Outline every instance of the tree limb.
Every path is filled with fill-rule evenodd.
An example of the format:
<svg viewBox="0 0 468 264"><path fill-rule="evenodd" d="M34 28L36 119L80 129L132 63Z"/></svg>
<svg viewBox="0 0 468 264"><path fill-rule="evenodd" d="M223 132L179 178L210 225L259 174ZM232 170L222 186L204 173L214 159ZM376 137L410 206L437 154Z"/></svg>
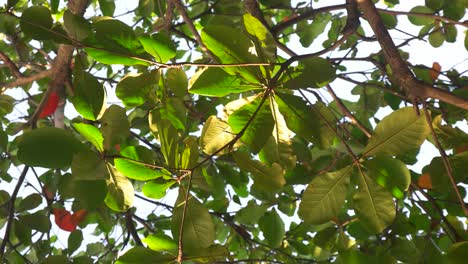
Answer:
<svg viewBox="0 0 468 264"><path fill-rule="evenodd" d="M378 41L382 49L384 56L392 71L395 82L403 88L403 89L413 100L433 98L456 106L468 110L468 100L457 96L447 91L440 89L416 79L415 77L401 57L390 35L385 27L379 14L372 0L357 0L359 7L362 9L364 18L367 20L375 34Z"/></svg>

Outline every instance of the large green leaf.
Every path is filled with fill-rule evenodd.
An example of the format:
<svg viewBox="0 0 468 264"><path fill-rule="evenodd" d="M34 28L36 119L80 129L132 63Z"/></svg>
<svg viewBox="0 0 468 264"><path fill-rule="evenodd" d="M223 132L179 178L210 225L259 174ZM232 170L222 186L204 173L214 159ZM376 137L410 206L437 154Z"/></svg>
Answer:
<svg viewBox="0 0 468 264"><path fill-rule="evenodd" d="M289 80L284 84L287 88L296 89L306 88L310 87L314 88L318 88L322 87L331 82L336 78L336 70L328 60L318 57L313 58L301 61L300 74Z"/></svg>
<svg viewBox="0 0 468 264"><path fill-rule="evenodd" d="M121 99L125 106L129 107L133 107L138 106L143 104L149 100L149 93L157 86L159 78L159 71L155 70L150 72L134 74L135 73L130 73L120 80L116 87L116 94L119 99Z"/></svg>
<svg viewBox="0 0 468 264"><path fill-rule="evenodd" d="M64 21L64 25L71 38L80 41L84 39L89 35L91 34L91 24L84 18L80 16L73 14L70 10L66 10L63 17Z"/></svg>
<svg viewBox="0 0 468 264"><path fill-rule="evenodd" d="M18 218L21 223L26 225L30 228L34 230L36 230L40 232L45 233L49 232L50 230L51 225L49 217L43 212L45 211L38 211L32 214L24 214L19 216Z"/></svg>
<svg viewBox="0 0 468 264"><path fill-rule="evenodd" d="M107 178L108 172L106 167L105 162L96 152L89 150L87 151L79 152L74 155L71 166L73 179L78 180L103 180Z"/></svg>
<svg viewBox="0 0 468 264"><path fill-rule="evenodd" d="M49 9L43 6L31 6L23 11L20 21L20 25L21 29L25 34L30 36L34 39L39 40L43 40L51 38L51 29L53 24L53 20Z"/></svg>
<svg viewBox="0 0 468 264"><path fill-rule="evenodd" d="M244 130L241 141L248 145L253 153L258 153L272 134L274 125L274 122L272 114L268 101L264 101L262 105L262 97L257 95L257 98L251 102L244 105L229 115L228 122L233 132L236 134L240 133Z"/></svg>
<svg viewBox="0 0 468 264"><path fill-rule="evenodd" d="M176 96L182 99L183 99L186 94L187 94L188 86L188 81L187 76L184 70L180 68L171 68L167 70L165 83L165 87L170 89Z"/></svg>
<svg viewBox="0 0 468 264"><path fill-rule="evenodd" d="M141 246L137 246L129 250L124 254L117 259L116 264L139 264L143 263L150 264L166 264L174 262L174 256L168 255L158 252L152 250Z"/></svg>
<svg viewBox="0 0 468 264"><path fill-rule="evenodd" d="M104 16L113 16L115 9L115 4L114 0L98 0L100 9Z"/></svg>
<svg viewBox="0 0 468 264"><path fill-rule="evenodd" d="M282 167L278 163L274 163L270 166L267 165L257 160L253 160L248 153L242 152L235 152L234 157L240 169L251 173L254 181L254 185L259 189L268 192L276 192L284 186L286 182L284 176L284 172Z"/></svg>
<svg viewBox="0 0 468 264"><path fill-rule="evenodd" d="M134 198L134 189L132 184L129 179L116 170L111 164L107 164L107 168L109 172L109 176L107 180L107 185L108 191L104 201L108 207L115 211L122 212L128 210L132 206Z"/></svg>
<svg viewBox="0 0 468 264"><path fill-rule="evenodd" d="M161 33L157 33L150 36L144 35L139 37L138 39L143 46L144 50L153 56L158 62L165 63L176 55L176 48L172 41L171 41L170 37L165 34Z"/></svg>
<svg viewBox="0 0 468 264"><path fill-rule="evenodd" d="M110 45L105 45L98 43L91 43L92 46L86 47L85 50L87 54L97 61L108 65L119 64L130 66L135 65L139 65L148 66L152 64L148 61L120 48Z"/></svg>
<svg viewBox="0 0 468 264"><path fill-rule="evenodd" d="M68 167L72 163L73 155L78 152L86 149L87 148L70 133L62 129L51 127L45 127L26 132L22 137L18 145L18 152L17 156L20 161L29 166L36 166L50 168L61 168Z"/></svg>
<svg viewBox="0 0 468 264"><path fill-rule="evenodd" d="M198 248L206 248L212 245L215 239L215 227L211 218L211 216L207 208L200 203L196 198L190 195L186 201L185 198L185 192L183 188L179 188L179 195L175 204L172 219L172 226L171 228L173 237L178 241L182 221L182 217L185 205L187 202L187 205L183 227L183 232L182 236L184 248L189 251L193 252Z"/></svg>
<svg viewBox="0 0 468 264"><path fill-rule="evenodd" d="M167 165L172 168L176 168L178 163L179 136L177 130L170 121L161 117L161 108L156 108L150 112L149 117L149 125L152 132L156 134L157 133L161 146L161 151L164 156Z"/></svg>
<svg viewBox="0 0 468 264"><path fill-rule="evenodd" d="M360 172L358 176L358 188L353 197L356 214L363 225L369 232L376 233L380 233L394 221L395 215L395 205L391 194L368 176L360 169Z"/></svg>
<svg viewBox="0 0 468 264"><path fill-rule="evenodd" d="M364 155L369 156L378 154L393 155L403 154L407 151L417 148L422 144L430 132L429 127L423 114L418 115L412 107L406 107L398 110L385 117L380 123L378 123L372 136L364 150Z"/></svg>
<svg viewBox="0 0 468 264"><path fill-rule="evenodd" d="M381 186L386 188L395 197L399 199L404 198L404 192L406 192L411 182L411 177L410 172L404 163L397 159L391 157L381 156L377 156L370 160L365 162L364 165L368 170L368 175Z"/></svg>
<svg viewBox="0 0 468 264"><path fill-rule="evenodd" d="M178 252L177 251L177 245L174 240L170 237L162 233L158 233L160 234L153 234L149 235L142 240L145 244L147 244L150 249L157 251L166 251L174 253Z"/></svg>
<svg viewBox="0 0 468 264"><path fill-rule="evenodd" d="M268 29L255 17L249 13L243 15L243 23L246 30L249 34L256 38L255 44L257 53L262 60L265 61L276 62L276 44L274 38Z"/></svg>
<svg viewBox="0 0 468 264"><path fill-rule="evenodd" d="M102 84L91 74L85 71L79 71L74 73L74 77L73 84L74 82L73 96L71 97L71 101L77 111L85 118L93 121L99 119L103 113L105 109L106 103L106 96L104 88Z"/></svg>
<svg viewBox="0 0 468 264"><path fill-rule="evenodd" d="M415 25L426 25L430 24L434 22L434 19L429 17L421 16L413 16L409 15L408 18L409 21ZM434 11L430 8L426 6L414 6L410 11L410 13L417 13L434 14Z"/></svg>
<svg viewBox="0 0 468 264"><path fill-rule="evenodd" d="M273 134L268 140L259 154L260 160L261 160L269 164L276 162L285 168L291 168L295 167L297 158L292 147L292 141L293 133L288 128L285 120L282 114L280 113L278 105L275 100L270 100L270 105L274 120L274 127Z"/></svg>
<svg viewBox="0 0 468 264"><path fill-rule="evenodd" d="M141 146L129 146L122 150L121 155L126 158L115 158L114 160L115 168L124 175L129 178L137 180L144 181L155 179L161 177L164 173L160 169L156 170L156 169L150 166L155 164L151 150Z"/></svg>
<svg viewBox="0 0 468 264"><path fill-rule="evenodd" d="M0 97L0 117L3 117L8 114L12 112L14 108L15 99L14 98L10 96L5 94L1 94Z"/></svg>
<svg viewBox="0 0 468 264"><path fill-rule="evenodd" d="M129 128L130 126L126 116L126 112L124 108L116 105L111 105L105 112L101 120L101 126L100 130L104 138L104 149L108 150L117 144L120 144L130 133Z"/></svg>
<svg viewBox="0 0 468 264"><path fill-rule="evenodd" d="M297 25L298 34L300 42L303 47L309 47L318 36L323 33L326 27L332 19L332 15L329 13L320 13L315 16L311 24L310 25L307 21L299 22Z"/></svg>
<svg viewBox="0 0 468 264"><path fill-rule="evenodd" d="M259 223L259 227L263 234L268 244L269 245L274 248L277 248L281 246L284 238L285 233L285 229L284 222L278 214L275 209L270 210L272 211L267 212L260 218Z"/></svg>
<svg viewBox="0 0 468 264"><path fill-rule="evenodd" d="M468 257L468 244L467 240L462 242L454 243L449 249L446 256L446 263L451 264L461 264L465 262Z"/></svg>
<svg viewBox="0 0 468 264"><path fill-rule="evenodd" d="M82 208L89 210L95 210L99 208L103 204L104 200L107 195L107 188L105 180L94 180L96 181L88 180L74 180L73 183L73 188L74 196L79 203Z"/></svg>
<svg viewBox="0 0 468 264"><path fill-rule="evenodd" d="M258 57L251 50L255 48L253 43L245 33L235 28L222 25L212 25L210 24L202 30L201 35L202 41L211 52L219 58L220 62L226 64L249 63L259 62ZM258 67L251 67L225 67L224 70L230 74L235 75L239 74L250 82L257 83L263 77Z"/></svg>
<svg viewBox="0 0 468 264"><path fill-rule="evenodd" d="M202 133L200 137L200 140L202 151L209 155L212 155L218 151L232 141L235 137L229 125L215 116L210 116L206 121L203 127ZM221 151L217 153L219 155L227 153L230 149L227 147Z"/></svg>
<svg viewBox="0 0 468 264"><path fill-rule="evenodd" d="M243 92L262 88L259 85L244 83L242 78L235 75L231 75L227 73L221 68L207 68L196 73L194 77L191 78L190 83L190 93L208 96L224 97L225 96L232 93L241 93Z"/></svg>
<svg viewBox="0 0 468 264"><path fill-rule="evenodd" d="M337 171L316 176L304 191L298 214L306 223L310 223L316 225L325 223L334 217L336 217L342 209L344 204L347 193L351 175L353 171L353 166L348 166Z"/></svg>
<svg viewBox="0 0 468 264"><path fill-rule="evenodd" d="M164 181L160 179L157 180L154 180L146 182L142 189L143 194L148 197L151 198L155 199L159 199L163 198L166 194L167 190L173 185L177 182L173 180L169 181Z"/></svg>
<svg viewBox="0 0 468 264"><path fill-rule="evenodd" d="M275 99L278 105L280 111L284 118L289 129L291 130L299 136L315 144L321 148L328 148L332 143L335 136L333 131L329 126L334 126L336 122L334 116L324 104L320 102L310 106L300 97L293 95L281 93L277 93Z"/></svg>
<svg viewBox="0 0 468 264"><path fill-rule="evenodd" d="M99 129L95 126L83 123L74 123L73 126L77 131L95 146L97 150L101 152L104 150L103 143L104 139Z"/></svg>

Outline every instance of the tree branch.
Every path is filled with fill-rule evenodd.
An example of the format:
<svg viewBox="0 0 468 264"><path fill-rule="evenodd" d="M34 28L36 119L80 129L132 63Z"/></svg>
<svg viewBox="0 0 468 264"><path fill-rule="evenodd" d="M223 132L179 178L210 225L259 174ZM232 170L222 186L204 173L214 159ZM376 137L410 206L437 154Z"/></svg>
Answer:
<svg viewBox="0 0 468 264"><path fill-rule="evenodd" d="M415 77L401 57L390 35L385 27L379 14L372 0L357 0L360 8L362 9L364 18L368 21L382 49L384 56L392 71L396 83L400 85L409 96L414 100L420 99L424 100L428 98L433 98L468 110L468 100L457 96L449 92L432 86L416 79Z"/></svg>
<svg viewBox="0 0 468 264"><path fill-rule="evenodd" d="M18 181L12 194L9 201L8 213L7 224L5 229L5 233L2 242L0 246L0 259L2 263L4 259L4 253L6 245L9 242L10 234L13 222L15 209L15 202L19 191L24 181L28 171L29 167L25 166L21 174L18 179Z"/></svg>
<svg viewBox="0 0 468 264"><path fill-rule="evenodd" d="M448 177L456 194L456 195L466 217L467 215L468 217L468 211L465 205L463 198L460 193L457 187L457 182L456 182L452 173L452 168L448 159L447 155L441 145L432 125L432 119L428 110L427 109L426 104L427 103L423 102L423 109L426 119L427 123L429 127L436 146L439 151Z"/></svg>
<svg viewBox="0 0 468 264"><path fill-rule="evenodd" d="M344 115L351 119L351 122L355 125L369 138L371 137L371 134L367 128L357 119L354 116L337 96L329 84L326 87L328 91L335 101L337 105L337 106L342 113Z"/></svg>
<svg viewBox="0 0 468 264"><path fill-rule="evenodd" d="M5 53L0 50L0 59L4 61L4 63L9 69L14 77L18 79L19 78L23 77L17 66Z"/></svg>

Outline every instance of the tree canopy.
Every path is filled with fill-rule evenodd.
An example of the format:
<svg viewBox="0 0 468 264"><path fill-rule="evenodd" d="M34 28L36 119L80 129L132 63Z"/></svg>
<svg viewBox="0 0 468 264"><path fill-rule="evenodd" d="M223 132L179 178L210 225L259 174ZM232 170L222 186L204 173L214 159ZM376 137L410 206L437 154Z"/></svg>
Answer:
<svg viewBox="0 0 468 264"><path fill-rule="evenodd" d="M465 263L468 250L466 191L468 152L468 135L457 126L468 117L468 80L465 69L439 60L427 65L413 63L412 58L421 51L411 45L424 45L436 55L439 49L448 46L468 49L466 0L413 1L410 9L401 11L399 0L294 1L282 0L157 0L122 1L106 0L8 0L0 9L0 180L0 224L2 231L0 258L2 263L358 263ZM437 156L421 165L421 144L433 145L438 151ZM422 171L411 166L418 163Z"/></svg>

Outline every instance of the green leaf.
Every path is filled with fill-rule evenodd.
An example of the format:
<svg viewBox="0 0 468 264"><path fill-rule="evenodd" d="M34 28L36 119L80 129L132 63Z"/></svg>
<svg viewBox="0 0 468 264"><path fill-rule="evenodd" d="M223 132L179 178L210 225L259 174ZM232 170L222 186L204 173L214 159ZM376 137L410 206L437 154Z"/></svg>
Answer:
<svg viewBox="0 0 468 264"><path fill-rule="evenodd" d="M115 158L114 160L115 168L124 175L129 178L142 181L146 181L158 178L163 176L163 172L159 169L152 168L151 165L154 165L154 160L152 157L152 152L144 147L140 146L130 146L122 150L121 155L126 158Z"/></svg>
<svg viewBox="0 0 468 264"><path fill-rule="evenodd" d="M361 171L360 172L358 180L358 189L353 196L354 208L359 219L368 231L374 233L379 233L381 232L392 223L395 217L395 205L390 193Z"/></svg>
<svg viewBox="0 0 468 264"><path fill-rule="evenodd" d="M325 174L316 176L308 186L303 194L302 200L300 204L298 213L301 219L308 223L315 225L323 224L337 216L342 209L345 201L350 180L350 176L353 171L353 166L349 166L334 172L330 172Z"/></svg>
<svg viewBox="0 0 468 264"><path fill-rule="evenodd" d="M245 28L248 33L256 38L255 42L256 50L263 62L264 61L276 62L276 53L277 47L274 38L270 32L257 18L253 16L249 13L243 14L243 23Z"/></svg>
<svg viewBox="0 0 468 264"><path fill-rule="evenodd" d="M310 106L300 97L293 95L281 93L276 93L275 99L279 107L279 110L283 116L289 129L291 130L299 136L311 142L312 142L320 148L324 149L329 147L332 143L335 136L333 130L329 128L329 125L333 126L336 122L334 116L330 111L323 103L319 102L311 106Z"/></svg>
<svg viewBox="0 0 468 264"><path fill-rule="evenodd" d="M45 40L50 38L52 33L51 34L51 29L53 24L53 20L49 9L43 6L31 6L23 11L20 20L20 25L21 29L25 34L30 36L34 39L39 40Z"/></svg>
<svg viewBox="0 0 468 264"><path fill-rule="evenodd" d="M384 24L387 29L391 29L395 28L398 22L397 20L397 16L390 14L381 13L379 14Z"/></svg>
<svg viewBox="0 0 468 264"><path fill-rule="evenodd" d="M392 239L392 245L390 251L391 249L392 256L395 256L396 258L404 263L411 263L415 261L416 260L420 260L421 254L421 253L415 245L413 241L402 238L396 238Z"/></svg>
<svg viewBox="0 0 468 264"><path fill-rule="evenodd" d="M248 225L255 225L264 214L269 207L269 205L265 204L263 204L257 205L255 201L251 200L250 200L247 205L238 211L235 216L235 220L241 224Z"/></svg>
<svg viewBox="0 0 468 264"><path fill-rule="evenodd" d="M80 16L74 15L71 11L67 10L66 10L63 17L64 21L64 25L71 38L80 41L88 37L91 33L91 25L87 20Z"/></svg>
<svg viewBox="0 0 468 264"><path fill-rule="evenodd" d="M220 62L224 64L249 63L259 62L258 57L251 52L255 48L253 43L246 34L238 29L221 25L211 25L211 24L202 30L201 35L202 41L211 52L218 57ZM228 67L223 69L230 74L235 75L239 74L250 82L257 83L263 77L258 67Z"/></svg>
<svg viewBox="0 0 468 264"><path fill-rule="evenodd" d="M228 116L228 122L233 132L236 134L240 133L244 131L242 136L241 141L248 145L253 153L258 153L265 144L268 139L268 137L272 135L274 125L274 121L268 101L263 101L261 96L257 96L253 101L247 103L236 110ZM243 129L248 126L246 130Z"/></svg>
<svg viewBox="0 0 468 264"><path fill-rule="evenodd" d="M125 106L130 107L140 106L149 100L149 96L150 92L156 88L159 80L159 71L155 70L155 71L148 72L135 74L136 73L130 73L120 80L116 87L116 94L119 99L121 99Z"/></svg>
<svg viewBox="0 0 468 264"><path fill-rule="evenodd" d="M50 231L51 225L49 217L45 215L46 214L42 211L38 211L32 214L27 214L18 216L19 221L23 224L27 225L30 229L36 230L43 233L47 233Z"/></svg>
<svg viewBox="0 0 468 264"><path fill-rule="evenodd" d="M283 167L287 169L294 168L297 160L296 156L292 147L292 143L293 133L288 128L285 120L282 114L280 113L278 105L275 100L270 100L270 105L274 120L275 125L274 126L273 135L269 137L269 138L265 145L259 154L260 160L269 164L271 164L275 162L280 164Z"/></svg>
<svg viewBox="0 0 468 264"><path fill-rule="evenodd" d="M282 188L285 185L286 181L285 181L283 168L277 163L273 163L270 167L259 161L250 158L249 154L242 152L235 152L234 157L240 169L246 171L250 172L252 176L254 181L254 185L261 190L263 190L266 192L275 192Z"/></svg>
<svg viewBox="0 0 468 264"><path fill-rule="evenodd" d="M115 5L114 0L98 0L100 9L104 16L108 16L112 17L114 13L115 9Z"/></svg>
<svg viewBox="0 0 468 264"><path fill-rule="evenodd" d="M195 94L206 96L210 96L223 97L232 93L240 93L252 90L261 89L260 86L246 83L243 82L243 79L237 76L226 73L223 69L219 68L214 68L210 67L203 70L198 71L190 80L190 88L189 92Z"/></svg>
<svg viewBox="0 0 468 264"><path fill-rule="evenodd" d="M455 43L457 39L457 34L458 32L456 26L453 24L444 24L443 27L445 31L445 40L450 43Z"/></svg>
<svg viewBox="0 0 468 264"><path fill-rule="evenodd" d="M117 259L116 264L139 264L143 263L152 264L166 264L174 262L174 257L170 255L166 255L162 253L154 251L150 249L143 247L138 246L129 250L124 254Z"/></svg>
<svg viewBox="0 0 468 264"><path fill-rule="evenodd" d="M415 25L426 25L430 24L434 22L434 19L429 17L419 16L414 16L408 15L408 17L409 21ZM434 11L430 8L426 6L414 6L410 11L410 13L419 13L430 14L434 14Z"/></svg>
<svg viewBox="0 0 468 264"><path fill-rule="evenodd" d="M468 244L467 240L462 242L454 243L449 249L447 253L446 258L447 263L452 264L461 264L465 262L468 257Z"/></svg>
<svg viewBox="0 0 468 264"><path fill-rule="evenodd" d="M429 36L429 42L432 46L436 48L442 46L445 40L445 35L443 34L442 29L438 29L440 30L434 30Z"/></svg>
<svg viewBox="0 0 468 264"><path fill-rule="evenodd" d="M107 178L108 174L105 162L96 152L90 150L86 150L88 151L79 152L74 155L71 166L73 179L76 180L103 180Z"/></svg>
<svg viewBox="0 0 468 264"><path fill-rule="evenodd" d="M77 131L95 146L97 150L101 152L104 150L103 143L104 139L99 129L95 126L83 123L74 123L73 126Z"/></svg>
<svg viewBox="0 0 468 264"><path fill-rule="evenodd" d="M30 210L35 208L39 206L42 202L42 197L41 195L37 193L32 193L34 194L29 195L23 199L21 201L15 211L17 212L21 212Z"/></svg>
<svg viewBox="0 0 468 264"><path fill-rule="evenodd" d="M68 263L68 260L66 256L62 255L54 255L52 256L48 256L46 260L43 262L41 263L46 264L59 264Z"/></svg>
<svg viewBox="0 0 468 264"><path fill-rule="evenodd" d="M227 123L215 116L210 116L206 121L203 128L200 138L200 142L202 150L208 155L212 155L216 153L220 155L227 153L230 149L227 147L222 150L223 151L218 152L221 148L225 146L233 140L235 136L230 127Z"/></svg>
<svg viewBox="0 0 468 264"><path fill-rule="evenodd" d="M140 36L138 39L142 45L145 51L152 55L157 61L161 63L165 63L176 55L176 48L169 36L163 33L157 33L150 36L146 35Z"/></svg>
<svg viewBox="0 0 468 264"><path fill-rule="evenodd" d="M129 179L124 176L111 165L107 163L107 167L110 175L106 182L107 184L108 191L104 201L109 208L115 211L122 212L128 210L132 206L134 198L134 191L133 186Z"/></svg>
<svg viewBox="0 0 468 264"><path fill-rule="evenodd" d="M272 211L267 212L260 218L259 223L259 227L263 234L269 246L273 248L277 248L281 246L284 238L285 232L285 228L284 223L281 218L278 214L275 209L270 210Z"/></svg>
<svg viewBox="0 0 468 264"><path fill-rule="evenodd" d="M143 194L147 197L155 199L160 199L164 197L165 197L167 191L172 185L176 183L175 181L171 181L163 182L159 180L152 180L154 181L150 181L146 182L142 189Z"/></svg>
<svg viewBox="0 0 468 264"><path fill-rule="evenodd" d="M124 108L116 105L111 105L105 112L101 119L101 126L100 130L104 138L104 149L108 150L117 144L119 144L129 136L130 132L129 130L130 126L126 116L126 112Z"/></svg>
<svg viewBox="0 0 468 264"><path fill-rule="evenodd" d="M336 70L328 60L318 57L311 58L301 61L300 74L284 83L284 86L291 89L311 88L319 88L324 86L333 81L336 77Z"/></svg>
<svg viewBox="0 0 468 264"><path fill-rule="evenodd" d="M152 110L148 116L150 129L159 136L158 138L161 143L161 151L164 156L166 163L169 167L176 168L178 163L178 150L179 138L177 130L171 123L170 121L161 117L161 108L157 108Z"/></svg>
<svg viewBox="0 0 468 264"><path fill-rule="evenodd" d="M1 94L0 97L0 117L3 117L8 114L12 112L14 108L15 99L9 95Z"/></svg>
<svg viewBox="0 0 468 264"><path fill-rule="evenodd" d="M445 0L425 0L425 5L432 9L433 10L438 10L443 8Z"/></svg>
<svg viewBox="0 0 468 264"><path fill-rule="evenodd" d="M149 235L142 240L145 244L147 244L149 248L155 251L166 251L174 253L178 252L177 251L178 247L175 241L170 237L162 233L156 233L158 234L153 234Z"/></svg>
<svg viewBox="0 0 468 264"><path fill-rule="evenodd" d="M182 236L184 247L187 250L191 252L196 251L197 248L206 248L210 246L214 243L215 235L215 228L210 215L208 209L204 206L194 197L189 195L187 202L185 199L185 192L183 188L180 188L178 197L174 207L172 219L172 224L171 228L173 237L178 239L182 220L182 216L185 203L187 203L186 213L185 215L183 232Z"/></svg>
<svg viewBox="0 0 468 264"><path fill-rule="evenodd" d="M404 198L404 192L406 192L411 182L411 176L409 171L405 164L399 160L391 157L378 156L370 160L365 162L364 165L368 170L368 175L376 182L381 186L387 189L395 198L402 199Z"/></svg>
<svg viewBox="0 0 468 264"><path fill-rule="evenodd" d="M97 80L95 76L85 71L74 72L74 77L73 84L74 82L73 96L71 97L71 101L78 113L80 113L84 118L95 121L100 118L104 111L106 106L106 96L104 88L102 84Z"/></svg>
<svg viewBox="0 0 468 264"><path fill-rule="evenodd" d="M165 86L171 89L177 97L183 99L186 94L187 94L188 84L188 80L184 70L180 68L171 68L167 70L166 77L166 81Z"/></svg>
<svg viewBox="0 0 468 264"><path fill-rule="evenodd" d="M468 6L466 1L460 0L446 0L446 3L443 8L443 16L454 20L460 20L464 17L467 6Z"/></svg>
<svg viewBox="0 0 468 264"><path fill-rule="evenodd" d="M373 135L369 141L363 152L365 156L370 156L378 154L391 155L396 155L403 154L407 151L417 148L423 143L430 131L424 116L424 114L418 115L412 107L406 107L398 110L385 117L376 127Z"/></svg>
<svg viewBox="0 0 468 264"><path fill-rule="evenodd" d="M323 33L326 27L332 19L332 15L329 13L320 13L315 16L313 22L310 24L305 21L297 23L297 27L299 40L303 47L309 47L319 35Z"/></svg>
<svg viewBox="0 0 468 264"><path fill-rule="evenodd" d="M62 129L51 127L46 127L44 128L39 128L25 133L18 145L18 151L17 158L23 163L29 166L36 166L50 168L64 168L70 166L75 153L85 150L87 148L70 133Z"/></svg>
<svg viewBox="0 0 468 264"><path fill-rule="evenodd" d="M71 254L76 251L81 245L83 240L83 235L81 230L78 229L72 232L71 232L68 238L68 246L67 251L69 255L73 255Z"/></svg>
<svg viewBox="0 0 468 264"><path fill-rule="evenodd" d="M128 66L137 65L149 66L151 63L142 58L140 58L128 52L120 51L115 51L110 47L102 45L94 44L93 47L88 47L84 48L87 54L97 61L106 64L111 65L116 64L120 64Z"/></svg>
<svg viewBox="0 0 468 264"><path fill-rule="evenodd" d="M80 204L81 207L90 211L98 209L102 204L107 194L107 188L105 180L95 180L97 181L85 180L81 181L76 179L73 183L73 188L74 196Z"/></svg>

